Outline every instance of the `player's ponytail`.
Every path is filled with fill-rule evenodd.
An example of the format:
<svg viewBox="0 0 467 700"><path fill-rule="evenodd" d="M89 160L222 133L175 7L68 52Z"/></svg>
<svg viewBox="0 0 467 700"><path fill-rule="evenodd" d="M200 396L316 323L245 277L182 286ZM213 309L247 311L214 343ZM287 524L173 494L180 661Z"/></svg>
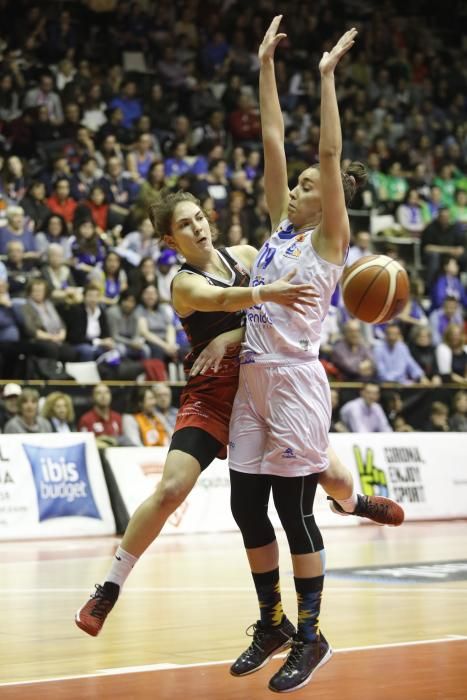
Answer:
<svg viewBox="0 0 467 700"><path fill-rule="evenodd" d="M363 163L356 161L352 161L342 173L342 180L346 206L349 206L357 191L365 185L367 181L367 173L365 165Z"/></svg>

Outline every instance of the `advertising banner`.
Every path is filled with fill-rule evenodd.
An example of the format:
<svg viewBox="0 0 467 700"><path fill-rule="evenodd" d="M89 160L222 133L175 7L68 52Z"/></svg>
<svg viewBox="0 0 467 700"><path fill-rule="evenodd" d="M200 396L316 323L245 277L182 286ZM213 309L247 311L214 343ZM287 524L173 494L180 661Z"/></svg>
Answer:
<svg viewBox="0 0 467 700"><path fill-rule="evenodd" d="M0 435L0 540L10 539L115 534L115 523L99 456L95 443L94 435L85 433L54 433L50 434L34 434Z"/></svg>

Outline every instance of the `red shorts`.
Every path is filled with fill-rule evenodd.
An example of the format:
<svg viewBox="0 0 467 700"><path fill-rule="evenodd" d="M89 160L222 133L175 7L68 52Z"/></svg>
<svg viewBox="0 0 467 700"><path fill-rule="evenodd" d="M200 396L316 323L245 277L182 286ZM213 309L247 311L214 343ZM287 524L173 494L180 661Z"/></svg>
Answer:
<svg viewBox="0 0 467 700"><path fill-rule="evenodd" d="M187 427L194 427L199 428L210 434L224 446L217 456L224 460L227 453L226 448L229 441L229 426L233 403L238 385L238 370L228 376L207 375L198 375L189 379L180 396L180 406L177 416L174 432Z"/></svg>

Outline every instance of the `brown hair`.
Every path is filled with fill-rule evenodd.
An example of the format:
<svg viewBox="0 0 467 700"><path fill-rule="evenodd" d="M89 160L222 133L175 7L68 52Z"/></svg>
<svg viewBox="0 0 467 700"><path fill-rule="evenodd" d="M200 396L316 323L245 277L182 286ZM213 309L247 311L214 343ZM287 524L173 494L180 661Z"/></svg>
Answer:
<svg viewBox="0 0 467 700"><path fill-rule="evenodd" d="M72 401L70 396L62 392L53 392L46 397L42 411L42 417L49 419L55 416L54 411L55 405L58 400L64 400L66 404L67 408L67 414L66 421L69 423L73 423L74 419L74 410Z"/></svg>
<svg viewBox="0 0 467 700"><path fill-rule="evenodd" d="M149 207L148 215L154 228L156 237L161 238L166 235L171 233L172 218L176 207L179 203L188 201L198 205L201 209L201 203L195 196L188 192L178 191L179 192L169 194L159 200L152 203Z"/></svg>
<svg viewBox="0 0 467 700"><path fill-rule="evenodd" d="M365 165L358 161L353 161L341 172L346 206L349 206L357 191L365 185L367 181L367 173Z"/></svg>

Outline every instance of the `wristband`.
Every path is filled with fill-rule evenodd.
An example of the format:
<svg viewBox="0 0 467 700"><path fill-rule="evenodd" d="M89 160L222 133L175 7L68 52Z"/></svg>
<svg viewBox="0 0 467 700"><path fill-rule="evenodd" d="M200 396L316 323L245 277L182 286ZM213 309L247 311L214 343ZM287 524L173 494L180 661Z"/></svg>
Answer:
<svg viewBox="0 0 467 700"><path fill-rule="evenodd" d="M255 305L257 305L261 304L261 287L259 286L255 286L251 288L252 290L252 300Z"/></svg>

